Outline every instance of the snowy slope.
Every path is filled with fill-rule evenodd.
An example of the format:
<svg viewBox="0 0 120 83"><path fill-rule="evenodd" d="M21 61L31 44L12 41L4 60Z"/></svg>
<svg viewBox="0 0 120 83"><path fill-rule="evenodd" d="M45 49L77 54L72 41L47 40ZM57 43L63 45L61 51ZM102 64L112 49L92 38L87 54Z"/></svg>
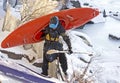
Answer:
<svg viewBox="0 0 120 83"><path fill-rule="evenodd" d="M102 70L100 74L99 76L99 74L97 75L99 79L100 80L96 80L100 83L100 82L102 83L106 83L108 80L108 82L114 80L112 81L117 81L115 82L111 82L114 83L120 83L119 76L120 78L120 73L119 69L120 65L120 48L118 48L120 44L120 42L118 41L110 40L108 36L110 32L111 33L117 33L119 32L120 34L120 29L119 25L120 27L119 21L112 18L108 18L110 17L106 18L106 22L104 23L97 24L91 25L86 25L86 26L83 30L79 30L82 32L88 34L91 39L93 43L94 47L94 49L98 51L101 55L97 58L95 59L98 59L94 62L97 63L101 68L102 66Z"/></svg>
<svg viewBox="0 0 120 83"><path fill-rule="evenodd" d="M107 17L103 23L91 24L89 24L85 25L84 29L79 29L71 31L68 31L70 37L72 42L73 51L90 52L90 53L93 52L98 53L95 55L99 57L95 57L89 69L94 75L96 81L94 82L97 83L120 83L120 57L120 48L118 48L120 45L120 41L117 41L109 39L108 35L110 34L108 33L115 33L119 34L120 32L120 21L118 20L116 20L110 17ZM73 71L73 69L79 71L82 67L86 66L86 64L78 59L81 57L84 58L84 59L89 61L90 57L85 54L73 54L71 55L67 55L69 67L68 72L69 75L72 75ZM120 1L118 0L115 2L114 3L116 5L112 6L109 4L114 2L114 0L107 0L103 1L97 0L89 0L94 2L88 2L92 4L93 3L102 9L104 8L108 10L107 11L111 10L114 11L119 11L120 8L117 7L119 7L119 3ZM35 67L31 64L24 58L21 59L23 60L14 60L10 59L4 54L0 52L0 56L2 60L5 60L21 63L27 66L28 67L33 69L40 73L41 71L41 69L37 67ZM6 50L11 51L16 53L19 54L26 54L31 56L29 57L34 57L31 55L36 55L33 51L29 50L27 51L23 50L21 46L20 47L16 47L7 49L3 49ZM10 78L5 77L4 75L0 75L0 81L3 81L3 83L11 83L9 82L19 83L16 79L16 81ZM0 5L0 23L4 22L2 20L5 12L2 9L1 2ZM0 31L0 42L2 41L5 36L7 36L8 32L2 32ZM84 41L78 36L84 36L89 42L93 47L89 46L88 43L87 41L87 43ZM101 21L100 17L96 19L99 21ZM0 30L1 30L2 26L1 24L0 26ZM66 45L64 45L64 49L66 49ZM87 1L89 1L88 0L84 0L84 2ZM1 47L0 49L2 49ZM9 66L11 66L10 64ZM58 81L57 83L59 83ZM105 6L106 5L108 6Z"/></svg>

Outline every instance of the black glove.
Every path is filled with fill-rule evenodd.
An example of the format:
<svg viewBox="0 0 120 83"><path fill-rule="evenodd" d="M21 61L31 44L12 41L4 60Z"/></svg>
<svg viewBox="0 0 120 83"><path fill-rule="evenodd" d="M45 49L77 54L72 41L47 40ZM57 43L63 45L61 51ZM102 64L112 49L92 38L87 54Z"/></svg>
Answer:
<svg viewBox="0 0 120 83"><path fill-rule="evenodd" d="M68 54L72 54L73 52L70 48L68 51Z"/></svg>

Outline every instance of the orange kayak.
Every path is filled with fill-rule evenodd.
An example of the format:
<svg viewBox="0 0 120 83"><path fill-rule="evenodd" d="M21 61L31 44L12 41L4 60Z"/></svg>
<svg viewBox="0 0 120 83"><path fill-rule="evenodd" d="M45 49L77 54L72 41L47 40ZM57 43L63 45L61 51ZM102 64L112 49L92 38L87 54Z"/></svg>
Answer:
<svg viewBox="0 0 120 83"><path fill-rule="evenodd" d="M17 46L19 45L30 44L42 41L42 36L43 34L41 30L45 29L46 27L47 26L48 26L50 18L52 17L50 16L58 16L62 24L66 30L73 29L77 27L81 26L88 22L93 18L97 16L99 13L100 12L96 10L91 8L75 8L71 9L64 10L57 12L46 15L33 20L26 23L22 25L12 32L2 41L1 46L3 48L7 48Z"/></svg>

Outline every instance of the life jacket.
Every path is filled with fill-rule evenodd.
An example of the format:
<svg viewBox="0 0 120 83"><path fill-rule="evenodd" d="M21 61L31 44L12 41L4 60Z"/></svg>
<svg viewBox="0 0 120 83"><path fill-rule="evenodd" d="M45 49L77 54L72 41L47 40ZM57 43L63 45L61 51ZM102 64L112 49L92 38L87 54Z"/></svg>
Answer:
<svg viewBox="0 0 120 83"><path fill-rule="evenodd" d="M49 41L59 41L59 35L57 31L55 30L51 30L50 28L49 33L46 34L45 39Z"/></svg>

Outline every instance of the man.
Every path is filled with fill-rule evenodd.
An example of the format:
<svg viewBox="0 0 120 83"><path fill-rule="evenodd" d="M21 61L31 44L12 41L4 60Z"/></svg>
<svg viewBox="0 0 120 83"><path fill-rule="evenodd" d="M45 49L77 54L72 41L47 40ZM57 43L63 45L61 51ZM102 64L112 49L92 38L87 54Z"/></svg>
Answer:
<svg viewBox="0 0 120 83"><path fill-rule="evenodd" d="M50 20L49 26L43 31L45 35L45 40L43 52L43 61L42 70L42 74L47 76L48 74L48 63L53 61L59 57L59 61L61 65L61 67L65 75L67 75L66 71L67 71L68 66L67 65L67 61L66 57L64 53L57 53L51 54L47 54L47 50L48 51L52 49L61 51L63 50L63 46L59 41L59 37L62 36L64 41L65 41L68 46L69 52L70 55L72 52L71 48L72 49L69 37L65 34L65 30L63 26L61 24L58 17L57 16L53 16Z"/></svg>

